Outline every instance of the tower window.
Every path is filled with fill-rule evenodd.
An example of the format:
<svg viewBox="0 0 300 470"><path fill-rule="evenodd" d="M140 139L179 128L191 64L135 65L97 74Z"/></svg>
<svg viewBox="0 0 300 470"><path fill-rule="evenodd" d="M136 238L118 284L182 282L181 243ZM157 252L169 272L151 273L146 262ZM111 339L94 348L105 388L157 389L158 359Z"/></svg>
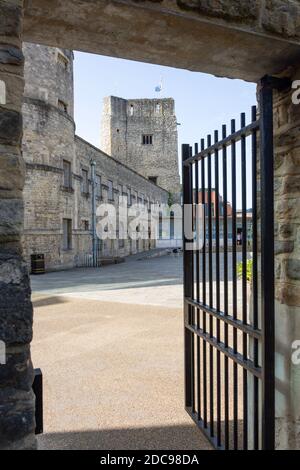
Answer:
<svg viewBox="0 0 300 470"><path fill-rule="evenodd" d="M158 177L156 176L150 176L148 177L149 181L150 181L155 184L157 185L157 183Z"/></svg>
<svg viewBox="0 0 300 470"><path fill-rule="evenodd" d="M68 106L64 101L60 100L58 100L58 108L62 111L66 113L68 112Z"/></svg>
<svg viewBox="0 0 300 470"><path fill-rule="evenodd" d="M144 134L142 137L142 144L145 145L152 145L153 143L153 135L149 134Z"/></svg>
<svg viewBox="0 0 300 470"><path fill-rule="evenodd" d="M161 105L158 103L157 103L155 108L156 114L159 114L161 110Z"/></svg>
<svg viewBox="0 0 300 470"><path fill-rule="evenodd" d="M63 160L63 178L64 176L63 184L65 188L71 188L71 184L72 180L71 175L71 164L69 161Z"/></svg>

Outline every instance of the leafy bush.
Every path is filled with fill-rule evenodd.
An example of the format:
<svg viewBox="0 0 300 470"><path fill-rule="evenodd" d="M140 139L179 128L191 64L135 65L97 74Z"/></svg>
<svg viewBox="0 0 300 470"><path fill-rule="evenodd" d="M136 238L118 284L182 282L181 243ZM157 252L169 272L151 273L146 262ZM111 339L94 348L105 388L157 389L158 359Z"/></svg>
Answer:
<svg viewBox="0 0 300 470"><path fill-rule="evenodd" d="M253 259L248 259L247 261L246 270L246 277L248 282L251 282L252 280ZM242 278L243 274L243 264L244 263L241 262L237 263L237 274L239 278Z"/></svg>

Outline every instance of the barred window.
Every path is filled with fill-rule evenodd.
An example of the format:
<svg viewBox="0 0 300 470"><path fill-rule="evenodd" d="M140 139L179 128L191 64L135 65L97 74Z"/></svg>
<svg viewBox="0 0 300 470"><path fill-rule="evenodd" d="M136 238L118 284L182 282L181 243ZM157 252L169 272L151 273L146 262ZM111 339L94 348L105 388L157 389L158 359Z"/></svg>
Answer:
<svg viewBox="0 0 300 470"><path fill-rule="evenodd" d="M153 143L153 135L149 134L144 134L142 137L142 144L145 145L152 145Z"/></svg>

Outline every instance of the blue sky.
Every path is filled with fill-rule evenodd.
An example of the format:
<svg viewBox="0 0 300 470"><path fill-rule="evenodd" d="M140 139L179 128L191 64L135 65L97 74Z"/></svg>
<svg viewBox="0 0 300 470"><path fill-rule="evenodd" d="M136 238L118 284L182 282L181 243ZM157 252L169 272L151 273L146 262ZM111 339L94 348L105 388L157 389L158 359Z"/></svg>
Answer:
<svg viewBox="0 0 300 470"><path fill-rule="evenodd" d="M126 98L152 98L159 97L154 88L159 84L162 76L164 87L161 97L171 97L175 99L177 121L182 125L178 127L179 135L179 148L182 143L193 144L217 129L221 131L222 124L227 124L229 128L231 118L237 119L237 128L240 121L240 112L246 112L250 121L251 106L256 103L256 85L236 80L231 80L218 78L205 74L155 65L136 62L90 54L75 52L74 70L75 74L75 111L76 133L97 147L100 147L100 127L103 96L114 95Z"/></svg>

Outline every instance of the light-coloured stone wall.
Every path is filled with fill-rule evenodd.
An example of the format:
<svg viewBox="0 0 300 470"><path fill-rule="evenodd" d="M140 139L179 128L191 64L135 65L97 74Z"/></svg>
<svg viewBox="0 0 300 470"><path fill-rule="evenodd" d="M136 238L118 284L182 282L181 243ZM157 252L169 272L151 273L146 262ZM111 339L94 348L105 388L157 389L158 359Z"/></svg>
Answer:
<svg viewBox="0 0 300 470"><path fill-rule="evenodd" d="M178 163L178 140L177 123L174 100L170 98L162 99L139 99L127 100L111 96L104 98L101 133L101 148L107 153L113 156L147 178L152 177L157 177L157 184L172 194L175 201L180 201L180 183ZM152 144L143 145L143 135L152 136Z"/></svg>
<svg viewBox="0 0 300 470"><path fill-rule="evenodd" d="M35 254L44 254L46 270L66 269L86 263L88 258L92 253L92 215L91 160L96 161L96 174L101 177L101 197L97 198L97 203L110 202L117 205L119 195L137 194L137 200L131 202L168 202L168 193L119 161L107 155L75 135L75 124L73 118L73 53L33 44L24 44L25 64L25 94L23 108L24 129L23 142L23 154L26 164L26 174L24 191L25 217L23 240L24 255L29 268L31 264L31 256ZM155 241L134 243L127 241L123 243L116 241L106 241L101 245L100 258L125 256L140 251L155 247ZM72 219L72 247L66 251L63 246L63 219ZM63 179L63 161L68 161L71 166L71 187L65 189ZM88 170L88 192L82 193L82 169ZM108 201L108 180L113 182L114 201ZM68 105L66 110L59 108L58 98Z"/></svg>

